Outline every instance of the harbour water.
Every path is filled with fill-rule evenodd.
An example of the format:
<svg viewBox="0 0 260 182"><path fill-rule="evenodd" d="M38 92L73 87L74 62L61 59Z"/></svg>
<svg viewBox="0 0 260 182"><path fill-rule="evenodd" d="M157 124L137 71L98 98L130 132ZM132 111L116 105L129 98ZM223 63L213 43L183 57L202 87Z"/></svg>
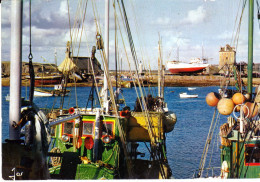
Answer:
<svg viewBox="0 0 260 182"><path fill-rule="evenodd" d="M208 106L205 101L205 97L209 92L216 91L220 87L198 87L194 90L190 91L185 87L165 87L165 99L168 104L168 108L177 115L177 122L173 131L167 134L167 141L166 139L168 161L173 173L173 178L182 179L192 178L194 171L198 168L212 118L214 112L214 108ZM91 87L76 87L77 100L75 99L75 88L71 86L70 96L65 97L64 105L65 109L76 105L76 101L79 107L86 107L86 105ZM209 148L208 157L210 158L212 152L211 166L220 166L220 151L219 147L220 142L218 134L219 126L226 121L226 117L221 115L220 117L220 121L216 127L217 129L211 142L215 142L216 144L214 148ZM9 102L5 101L5 97L9 92L9 87L2 87L2 143L8 136L8 128ZM60 97L35 97L34 102L39 108L46 107L50 108L55 107L59 107L60 103ZM134 109L136 94L134 88L123 88L123 94L126 100L127 105ZM193 94L198 94L198 98L182 99L178 96L180 92L185 92ZM22 97L26 97L26 92L29 90L22 86ZM153 93L157 93L157 89L155 88L150 89ZM146 92L149 92L148 88L146 88ZM209 171L209 175L211 175L211 171ZM219 171L216 171L218 176Z"/></svg>

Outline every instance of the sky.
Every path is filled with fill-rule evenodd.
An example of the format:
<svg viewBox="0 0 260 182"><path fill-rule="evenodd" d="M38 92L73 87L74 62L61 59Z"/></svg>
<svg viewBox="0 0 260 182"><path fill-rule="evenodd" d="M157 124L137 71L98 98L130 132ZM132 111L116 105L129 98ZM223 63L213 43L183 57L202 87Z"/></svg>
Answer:
<svg viewBox="0 0 260 182"><path fill-rule="evenodd" d="M200 58L203 56L209 59L209 64L218 64L219 60L219 49L227 44L237 47L237 62L243 61L247 62L247 22L248 6L245 8L237 44L232 44L232 36L236 34L237 27L236 18L240 20L242 0L143 0L124 0L127 15L137 56L138 62L142 62L146 69L150 65L152 70L157 69L157 62L159 54L158 47L159 35L161 39L162 53L162 58L164 62L178 59L177 55L179 55L179 60L189 62L191 58ZM55 55L55 49L57 53L57 61L58 65L65 59L66 42L72 40L74 56L90 56L92 46L94 46L97 31L96 22L100 25L100 32L105 33L104 22L104 0L82 0L78 1L74 0L32 0L32 47L33 61L43 63L54 63ZM1 61L10 61L10 28L11 0L2 0L1 23L1 40L2 42ZM134 68L126 32L123 26L119 9L116 4L116 13L118 18L117 31L118 56L122 61L124 70L129 68L127 57L129 57L130 63L130 67ZM29 49L29 1L25 0L23 6L23 52L22 61L28 61ZM109 61L110 69L114 69L115 61L115 22L114 9L110 0L110 16ZM260 26L256 17L254 23L254 62L260 63ZM98 52L96 56L101 63L101 58ZM94 15L93 10L93 6L97 10ZM124 45L125 43L127 55L125 53ZM255 3L255 16L257 11ZM118 28L120 24L120 31Z"/></svg>

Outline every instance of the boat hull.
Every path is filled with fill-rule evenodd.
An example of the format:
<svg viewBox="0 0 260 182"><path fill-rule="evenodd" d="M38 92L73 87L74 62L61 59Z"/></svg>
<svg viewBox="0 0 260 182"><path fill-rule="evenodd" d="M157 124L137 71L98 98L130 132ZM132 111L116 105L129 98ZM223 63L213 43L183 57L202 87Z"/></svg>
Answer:
<svg viewBox="0 0 260 182"><path fill-rule="evenodd" d="M167 63L168 70L172 73L185 73L200 72L204 70L202 69L204 69L210 64L198 63L191 63L177 62L171 61Z"/></svg>
<svg viewBox="0 0 260 182"><path fill-rule="evenodd" d="M198 67L184 68L169 68L169 71L172 73L184 73L189 72L187 73L196 72L202 71L204 68L207 68L204 66L202 67Z"/></svg>
<svg viewBox="0 0 260 182"><path fill-rule="evenodd" d="M197 95L189 95L185 93L181 93L180 95L179 93L180 98L197 98L199 96Z"/></svg>
<svg viewBox="0 0 260 182"><path fill-rule="evenodd" d="M148 128L144 115L140 112L132 112L124 115L125 112L120 113L120 117L109 115L104 115L100 121L101 125L97 124L99 120L96 117L95 111L84 110L78 110L81 114L80 120L70 118L67 111L63 110L63 115L59 115L58 118L65 119L62 123L52 124L54 133L52 137L51 149L49 153L50 160L48 161L50 166L49 170L51 179L129 179L127 178L142 179L148 178L151 179L170 178L171 174L171 170L167 162L164 131L165 125L169 125L173 129L175 122L167 123L163 122L163 113L150 112L151 118L151 127L154 134L153 138L149 138ZM139 142L153 142L157 141L160 142L160 147L156 152L160 152L160 156L164 156L160 161L143 159L144 155L139 148ZM109 135L112 142L105 143L103 138ZM96 129L101 129L99 139L96 138ZM126 137L124 140L120 139L120 134L119 127L121 131ZM125 142L129 150L122 148ZM129 160L126 160L126 156L130 156ZM76 131L80 132L78 134L72 133ZM75 109L70 109L70 113Z"/></svg>
<svg viewBox="0 0 260 182"><path fill-rule="evenodd" d="M51 76L39 77L35 77L35 86L47 85L60 84L62 77L61 75L57 76Z"/></svg>

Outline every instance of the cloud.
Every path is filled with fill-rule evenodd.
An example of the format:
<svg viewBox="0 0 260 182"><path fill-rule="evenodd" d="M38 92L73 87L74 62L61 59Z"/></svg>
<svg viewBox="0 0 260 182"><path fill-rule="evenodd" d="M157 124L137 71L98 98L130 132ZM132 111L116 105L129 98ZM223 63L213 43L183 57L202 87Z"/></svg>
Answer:
<svg viewBox="0 0 260 182"><path fill-rule="evenodd" d="M206 11L203 6L199 6L198 8L194 10L190 10L187 15L187 17L183 19L183 23L186 24L198 24L205 21L205 20L207 16L206 15Z"/></svg>
<svg viewBox="0 0 260 182"><path fill-rule="evenodd" d="M227 31L224 31L220 34L218 34L217 39L224 40L228 40L229 42L232 38L232 32L225 30Z"/></svg>
<svg viewBox="0 0 260 182"><path fill-rule="evenodd" d="M171 19L168 17L157 17L155 21L152 22L152 24L160 25L163 26L171 24Z"/></svg>

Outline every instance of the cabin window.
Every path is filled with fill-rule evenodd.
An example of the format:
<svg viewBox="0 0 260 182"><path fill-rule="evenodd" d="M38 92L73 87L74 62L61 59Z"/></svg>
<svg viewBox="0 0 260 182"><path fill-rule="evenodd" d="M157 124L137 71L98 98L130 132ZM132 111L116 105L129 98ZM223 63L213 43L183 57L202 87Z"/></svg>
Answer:
<svg viewBox="0 0 260 182"><path fill-rule="evenodd" d="M94 132L93 126L93 122L84 122L83 125L83 135L93 135L93 130Z"/></svg>
<svg viewBox="0 0 260 182"><path fill-rule="evenodd" d="M258 144L254 145L256 144L248 144L246 145L245 146L245 165L248 166L260 166L260 145Z"/></svg>
<svg viewBox="0 0 260 182"><path fill-rule="evenodd" d="M102 136L105 135L111 135L109 136L113 137L113 123L104 123L103 125L102 132Z"/></svg>
<svg viewBox="0 0 260 182"><path fill-rule="evenodd" d="M74 122L66 122L65 124L64 122L63 129L63 134L72 135L73 135L73 130Z"/></svg>

